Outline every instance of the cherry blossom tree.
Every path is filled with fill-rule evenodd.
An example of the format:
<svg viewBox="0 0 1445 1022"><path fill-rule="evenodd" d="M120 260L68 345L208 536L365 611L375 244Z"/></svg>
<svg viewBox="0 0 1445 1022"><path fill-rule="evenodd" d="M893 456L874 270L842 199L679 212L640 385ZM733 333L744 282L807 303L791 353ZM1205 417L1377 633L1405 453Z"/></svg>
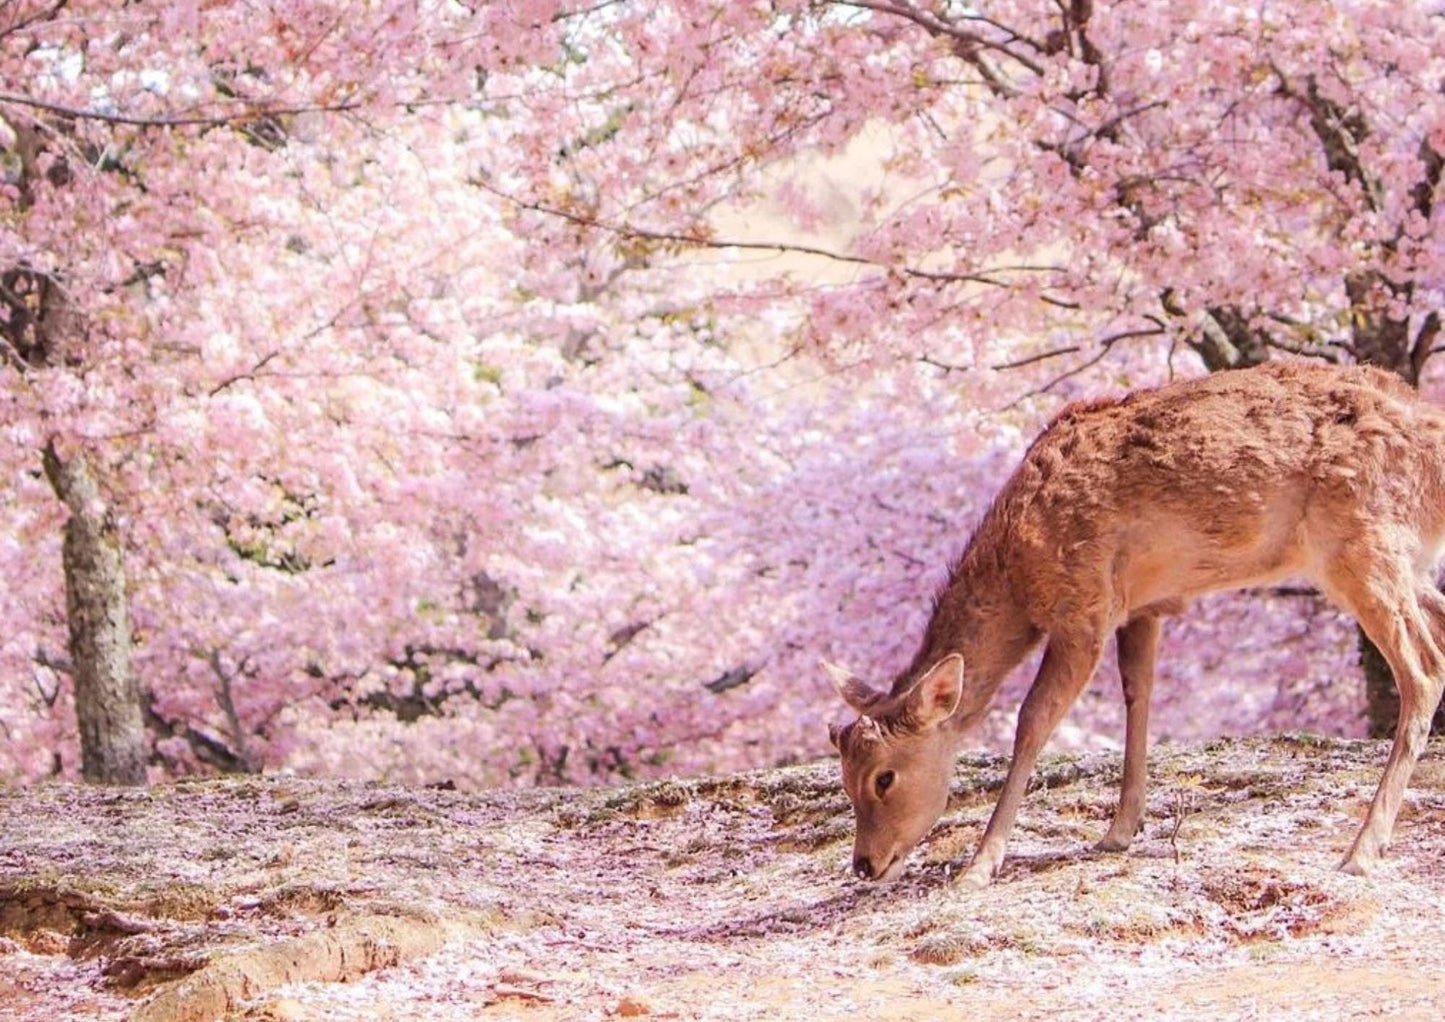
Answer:
<svg viewBox="0 0 1445 1022"><path fill-rule="evenodd" d="M86 777L133 781L143 772L279 768L474 783L604 779L622 773L767 763L819 752L833 707L814 667L820 654L881 675L907 663L934 588L1026 440L1061 400L1279 356L1374 361L1430 387L1442 279L1435 199L1445 147L1441 19L1415 4L1294 0L1260 9L1200 3L627 0L184 2L130 5L54 0L11 4L0 15L0 125L6 229L0 236L6 423L0 761L17 778L73 770L79 741ZM1304 724L1350 731L1360 704L1351 636L1308 592L1213 599L1170 632L1161 720L1174 733ZM1080 741L1112 728L1113 704L1102 697L1079 708Z"/></svg>
<svg viewBox="0 0 1445 1022"><path fill-rule="evenodd" d="M141 780L149 752L142 725L226 766L254 767L276 707L305 694L296 679L332 673L329 658L379 651L375 622L398 620L426 559L404 551L408 515L388 513L414 479L439 475L441 442L413 442L401 457L399 431L445 433L449 400L471 404L451 378L470 356L410 321L405 286L426 287L435 261L388 204L425 196L415 185L419 154L402 140L386 164L361 142L382 125L359 115L446 96L445 64L458 56L448 40L417 32L404 7L376 5L340 23L333 5L161 5L143 10L103 4L9 4L0 42L21 92L4 96L11 225L5 239L5 385L14 447L8 473L18 490L15 561L55 556L49 541L65 522L59 569L21 595L7 650L16 679L32 677L39 701L52 708L73 692L86 777L123 783ZM196 728L198 698L216 712L226 738ZM311 601L310 628L287 633L282 617ZM34 477L41 465L60 507L48 507ZM389 38L384 74L368 61ZM426 91L397 72L404 67L425 78ZM418 126L419 138L444 127L435 120ZM16 741L32 755L47 743ZM239 679L265 681L237 692Z"/></svg>
<svg viewBox="0 0 1445 1022"><path fill-rule="evenodd" d="M709 210L755 185L746 168L810 148L836 151L869 132L884 134L883 179L863 195L863 222L845 245L817 254L858 268L845 284L813 290L802 338L826 357L881 366L913 359L961 374L1049 361L1055 368L1042 385L1029 373L1023 386L1064 392L1087 369L1105 369L1132 383L1151 376L1143 343L1191 355L1210 370L1250 364L1280 353L1382 364L1418 384L1438 341L1440 264L1435 205L1441 170L1441 18L1422 6L1377 3L1248 5L1053 3L924 4L906 0L798 4L672 5L665 14L617 14L613 37L653 73L594 86L596 122L609 117L606 136L573 162L579 185L513 190L511 201L632 240L757 249L755 238L736 244L715 230ZM1376 655L1371 699L1375 730L1389 730L1391 683ZM802 185L785 183L800 223L823 215ZM639 188L620 187L613 170L630 160L647 169ZM573 80L605 72L589 58Z"/></svg>

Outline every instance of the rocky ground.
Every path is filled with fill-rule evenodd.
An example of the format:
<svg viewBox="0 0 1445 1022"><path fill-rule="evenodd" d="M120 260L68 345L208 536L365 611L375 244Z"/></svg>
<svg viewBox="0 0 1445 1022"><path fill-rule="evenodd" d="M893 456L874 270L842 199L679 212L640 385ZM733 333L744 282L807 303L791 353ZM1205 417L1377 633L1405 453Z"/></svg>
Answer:
<svg viewBox="0 0 1445 1022"><path fill-rule="evenodd" d="M951 810L897 884L864 886L845 875L852 821L832 763L738 776L646 784L624 789L462 793L277 778L216 780L133 791L54 786L0 791L0 1020L409 1020L669 1018L685 1019L1162 1018L1440 1018L1445 1005L1445 753L1438 742L1417 774L1389 859L1366 881L1335 872L1377 780L1385 745L1291 737L1155 750L1149 825L1127 856L1086 852L1111 815L1119 768L1116 756L1065 757L1046 763L1024 811L1005 872L991 889L967 894L949 883L985 822L1004 762L981 756L960 761Z"/></svg>

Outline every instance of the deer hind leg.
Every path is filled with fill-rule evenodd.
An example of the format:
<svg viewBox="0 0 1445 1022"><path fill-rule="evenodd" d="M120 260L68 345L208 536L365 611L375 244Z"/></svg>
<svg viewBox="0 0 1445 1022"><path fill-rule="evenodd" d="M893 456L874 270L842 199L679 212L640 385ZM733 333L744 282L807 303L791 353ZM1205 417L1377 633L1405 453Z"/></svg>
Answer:
<svg viewBox="0 0 1445 1022"><path fill-rule="evenodd" d="M1012 828L1039 752L1093 674L1099 658L1104 632L1067 638L1057 635L1051 636L1038 673L1020 709L1013 754L999 799L970 865L959 880L964 886L980 888L986 885L998 871L1003 861L1007 838Z"/></svg>
<svg viewBox="0 0 1445 1022"><path fill-rule="evenodd" d="M1110 829L1095 846L1097 850L1113 852L1126 850L1142 826L1146 800L1148 723L1160 627L1159 617L1148 615L1130 621L1116 632L1119 666L1126 707L1125 747L1120 801Z"/></svg>
<svg viewBox="0 0 1445 1022"><path fill-rule="evenodd" d="M1400 695L1400 712L1394 741L1376 792L1363 825L1340 868L1354 874L1367 874L1387 847L1408 781L1428 737L1430 721L1441 698L1445 674L1445 611L1437 594L1426 590L1427 584L1417 577L1405 557L1378 557L1378 550L1365 543L1340 559L1344 562L1331 573L1331 583L1389 663ZM1377 556L1368 559L1372 548Z"/></svg>

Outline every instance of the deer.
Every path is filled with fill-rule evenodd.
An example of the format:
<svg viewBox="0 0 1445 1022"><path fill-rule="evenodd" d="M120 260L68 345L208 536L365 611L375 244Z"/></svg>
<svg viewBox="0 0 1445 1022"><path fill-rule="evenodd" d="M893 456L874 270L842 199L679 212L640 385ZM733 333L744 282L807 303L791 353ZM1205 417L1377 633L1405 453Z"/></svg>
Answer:
<svg viewBox="0 0 1445 1022"><path fill-rule="evenodd" d="M884 691L825 661L829 680L857 719L829 730L856 819L851 871L865 881L892 880L947 808L956 755L1008 674L1042 642L1044 653L1018 714L1012 754L994 810L958 883L967 889L982 888L996 878L1038 754L1096 671L1108 635L1115 637L1125 710L1123 764L1118 806L1096 850L1122 853L1142 828L1146 805L1148 723L1162 618L1182 613L1191 598L1214 591L1264 586L1292 577L1310 581L1336 606L1352 616L1389 662L1399 695L1399 721L1378 788L1340 869L1367 876L1381 859L1445 684L1445 596L1437 589L1435 572L1445 538L1445 415L1394 375L1372 367L1276 361L1066 406L1034 441L977 526L937 595L917 655Z"/></svg>

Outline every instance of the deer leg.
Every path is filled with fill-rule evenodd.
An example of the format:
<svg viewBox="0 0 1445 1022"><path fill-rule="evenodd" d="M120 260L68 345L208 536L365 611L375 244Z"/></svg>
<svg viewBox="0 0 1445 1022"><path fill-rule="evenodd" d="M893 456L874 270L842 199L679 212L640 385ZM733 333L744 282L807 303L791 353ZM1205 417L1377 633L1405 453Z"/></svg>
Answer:
<svg viewBox="0 0 1445 1022"><path fill-rule="evenodd" d="M1347 872L1362 875L1369 873L1388 844L1408 781L1428 737L1430 721L1440 700L1445 679L1445 635L1438 597L1421 591L1406 564L1389 563L1383 571L1377 560L1372 573L1366 564L1357 565L1365 570L1332 579L1343 592L1345 602L1390 665L1400 697L1400 713L1393 745L1365 820L1341 868Z"/></svg>
<svg viewBox="0 0 1445 1022"><path fill-rule="evenodd" d="M967 887L980 888L988 884L1002 864L1008 835L1013 825L1039 752L1088 681L1097 663L1102 642L1102 634L1080 639L1051 636L1038 673L1021 707L1016 732L1013 754L999 799L970 865L961 876L960 883Z"/></svg>
<svg viewBox="0 0 1445 1022"><path fill-rule="evenodd" d="M1116 631L1119 666L1126 708L1126 723L1123 774L1119 805L1109 830L1095 846L1097 850L1112 852L1125 850L1141 828L1146 805L1148 722L1160 626L1160 618L1150 615L1133 619Z"/></svg>
<svg viewBox="0 0 1445 1022"><path fill-rule="evenodd" d="M1418 601L1428 620L1430 634L1435 642L1437 648L1445 654L1445 594L1435 587L1432 579L1424 579L1417 583L1416 592Z"/></svg>

